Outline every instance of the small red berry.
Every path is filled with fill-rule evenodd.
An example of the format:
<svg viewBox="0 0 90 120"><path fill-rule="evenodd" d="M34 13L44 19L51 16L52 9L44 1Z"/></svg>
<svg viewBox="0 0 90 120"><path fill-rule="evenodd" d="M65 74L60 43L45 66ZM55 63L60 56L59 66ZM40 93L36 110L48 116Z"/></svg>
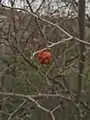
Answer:
<svg viewBox="0 0 90 120"><path fill-rule="evenodd" d="M51 61L52 56L50 51L48 50L44 50L38 53L38 59L41 65L42 64L49 64Z"/></svg>

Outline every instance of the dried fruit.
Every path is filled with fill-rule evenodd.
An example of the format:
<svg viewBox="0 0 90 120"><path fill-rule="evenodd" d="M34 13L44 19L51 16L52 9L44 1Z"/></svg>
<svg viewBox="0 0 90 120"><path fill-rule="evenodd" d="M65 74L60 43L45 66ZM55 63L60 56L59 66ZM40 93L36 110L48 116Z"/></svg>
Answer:
<svg viewBox="0 0 90 120"><path fill-rule="evenodd" d="M52 56L50 50L47 49L47 50L40 51L38 54L38 59L40 64L49 64L51 61Z"/></svg>

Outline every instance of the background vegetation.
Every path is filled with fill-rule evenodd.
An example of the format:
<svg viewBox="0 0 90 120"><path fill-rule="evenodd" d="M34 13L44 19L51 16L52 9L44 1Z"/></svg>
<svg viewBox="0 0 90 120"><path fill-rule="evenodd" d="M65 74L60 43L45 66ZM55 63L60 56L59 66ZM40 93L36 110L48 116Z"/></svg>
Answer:
<svg viewBox="0 0 90 120"><path fill-rule="evenodd" d="M17 1L11 0L9 2L10 6L5 5L1 4L0 7L0 120L47 120L45 119L52 120L89 120L90 116L90 96L89 98L90 90L90 39L90 19L89 14L85 14L85 0L79 0L78 2L74 0L61 0L55 1L57 6L55 9L53 6L53 1L49 0L42 0L36 11L33 7L35 0L31 1L27 0L23 2L23 7L16 7ZM37 59L38 50L48 47L51 49L52 57L52 62L48 65L40 65ZM34 59L32 58L34 54Z"/></svg>

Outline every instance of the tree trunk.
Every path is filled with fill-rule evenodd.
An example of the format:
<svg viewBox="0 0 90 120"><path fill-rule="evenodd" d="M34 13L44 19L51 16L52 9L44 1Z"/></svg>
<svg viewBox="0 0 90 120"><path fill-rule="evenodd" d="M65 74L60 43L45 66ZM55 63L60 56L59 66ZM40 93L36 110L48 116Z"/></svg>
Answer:
<svg viewBox="0 0 90 120"><path fill-rule="evenodd" d="M77 86L77 90L76 101L78 105L79 103L82 89L83 77L82 77L84 70L85 55L85 44L81 42L80 43L80 56L79 67L78 82ZM79 0L79 33L80 39L85 41L85 0ZM78 107L77 114L77 120L80 120L81 119L80 114L79 108Z"/></svg>

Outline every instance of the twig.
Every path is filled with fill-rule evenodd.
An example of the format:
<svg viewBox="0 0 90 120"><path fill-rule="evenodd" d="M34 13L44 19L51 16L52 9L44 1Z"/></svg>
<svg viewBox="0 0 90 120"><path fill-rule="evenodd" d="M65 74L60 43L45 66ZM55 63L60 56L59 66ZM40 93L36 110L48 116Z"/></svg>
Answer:
<svg viewBox="0 0 90 120"><path fill-rule="evenodd" d="M12 96L13 98L13 96L22 98L29 99L32 101L34 100L30 99L30 97L29 96L31 96L31 98L34 98L34 99L39 98L46 97L44 98L51 97L58 97L64 99L68 101L72 101L71 97L69 96L66 97L60 94L44 94L40 93L37 95L28 95L21 94L10 92L0 92L0 95L8 96Z"/></svg>
<svg viewBox="0 0 90 120"><path fill-rule="evenodd" d="M50 111L50 114L52 118L52 120L56 120L54 115L52 111Z"/></svg>
<svg viewBox="0 0 90 120"><path fill-rule="evenodd" d="M52 45L47 46L47 48L44 48L33 53L33 57L39 52L47 49L48 47L48 49L55 46L56 45L67 42L73 39L72 35L71 37L70 37L66 39L64 39L55 43L50 44Z"/></svg>
<svg viewBox="0 0 90 120"><path fill-rule="evenodd" d="M26 103L26 100L24 100L15 110L11 113L8 119L8 120L12 120L11 119L18 110Z"/></svg>

